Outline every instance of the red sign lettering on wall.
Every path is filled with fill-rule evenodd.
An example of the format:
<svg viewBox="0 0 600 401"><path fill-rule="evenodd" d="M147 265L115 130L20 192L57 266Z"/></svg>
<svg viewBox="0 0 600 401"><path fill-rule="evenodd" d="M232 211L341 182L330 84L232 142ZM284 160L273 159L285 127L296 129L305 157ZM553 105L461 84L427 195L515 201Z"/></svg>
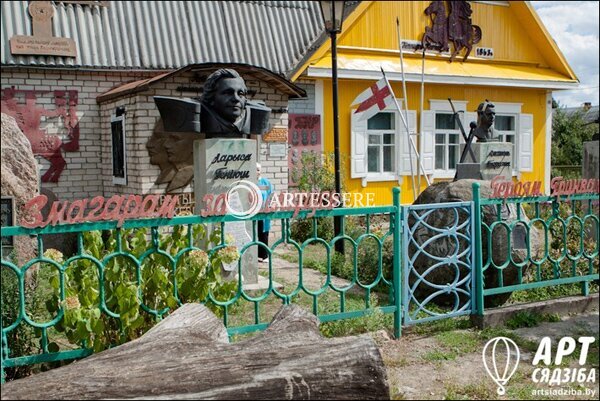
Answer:
<svg viewBox="0 0 600 401"><path fill-rule="evenodd" d="M50 162L50 167L41 178L42 182L58 182L60 176L66 165L62 152L70 152L79 150L79 123L77 115L78 95L77 90L58 90L50 91L28 90L20 90L11 87L2 89L1 105L2 112L13 117L31 144L34 155L39 155ZM50 98L55 107L38 105L39 100Z"/></svg>

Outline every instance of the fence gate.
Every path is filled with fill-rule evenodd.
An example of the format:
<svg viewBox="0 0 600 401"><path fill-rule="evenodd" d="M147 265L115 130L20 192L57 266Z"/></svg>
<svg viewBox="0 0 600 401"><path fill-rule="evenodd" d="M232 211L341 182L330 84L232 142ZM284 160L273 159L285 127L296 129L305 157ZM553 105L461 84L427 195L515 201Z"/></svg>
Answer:
<svg viewBox="0 0 600 401"><path fill-rule="evenodd" d="M406 325L470 314L473 310L472 293L474 286L474 227L473 202L448 203L403 206L402 270L402 286L403 324Z"/></svg>

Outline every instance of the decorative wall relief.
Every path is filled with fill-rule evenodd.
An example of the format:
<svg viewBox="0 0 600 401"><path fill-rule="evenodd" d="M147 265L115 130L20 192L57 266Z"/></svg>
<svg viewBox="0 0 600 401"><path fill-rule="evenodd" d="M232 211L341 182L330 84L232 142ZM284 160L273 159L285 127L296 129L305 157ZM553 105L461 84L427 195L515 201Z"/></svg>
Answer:
<svg viewBox="0 0 600 401"><path fill-rule="evenodd" d="M288 153L288 186L296 186L302 167L302 154L307 153L314 152L320 157L323 151L321 140L321 122L320 115L312 114L289 114Z"/></svg>
<svg viewBox="0 0 600 401"><path fill-rule="evenodd" d="M151 164L156 165L160 168L160 173L155 181L155 185L168 183L165 193L171 193L177 189L184 188L193 180L193 144L194 140L198 139L198 134L165 131L163 125L162 119L159 119L153 131L153 133L146 144Z"/></svg>
<svg viewBox="0 0 600 401"><path fill-rule="evenodd" d="M426 27L422 40L422 47L428 50L436 50L440 52L445 52L449 51L449 43L452 42L454 49L450 58L450 63L463 49L467 49L462 61L467 59L474 45L480 42L482 37L482 31L480 27L472 24L472 10L468 1L448 1L450 13L446 15L446 6L444 1L434 1L424 10L425 14L431 18L431 26Z"/></svg>
<svg viewBox="0 0 600 401"><path fill-rule="evenodd" d="M50 91L28 90L19 90L12 87L2 89L1 107L3 112L13 117L31 144L34 155L41 156L50 162L50 167L41 178L41 182L58 182L61 174L67 164L61 152L71 152L79 150L79 122L77 114L78 96L78 90L58 90ZM54 104L54 108L39 106L38 99L51 97Z"/></svg>

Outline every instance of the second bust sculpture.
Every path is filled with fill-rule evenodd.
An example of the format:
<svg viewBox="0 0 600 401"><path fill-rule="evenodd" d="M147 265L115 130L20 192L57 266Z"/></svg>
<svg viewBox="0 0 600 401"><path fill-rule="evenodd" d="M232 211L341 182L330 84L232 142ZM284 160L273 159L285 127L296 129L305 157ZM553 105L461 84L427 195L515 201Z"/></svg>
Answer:
<svg viewBox="0 0 600 401"><path fill-rule="evenodd" d="M234 69L219 69L211 74L207 79L204 86L202 98L179 98L156 96L154 98L164 124L165 131L175 132L193 132L205 134L209 137L239 137L250 134L262 135L267 132L270 109L262 102L247 100L247 87L242 77Z"/></svg>

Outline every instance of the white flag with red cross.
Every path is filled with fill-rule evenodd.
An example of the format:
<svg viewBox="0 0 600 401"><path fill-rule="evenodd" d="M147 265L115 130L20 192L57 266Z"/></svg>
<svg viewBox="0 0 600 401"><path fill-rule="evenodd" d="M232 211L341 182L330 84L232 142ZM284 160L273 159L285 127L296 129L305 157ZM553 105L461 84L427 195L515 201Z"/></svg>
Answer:
<svg viewBox="0 0 600 401"><path fill-rule="evenodd" d="M384 77L364 91L353 101L352 105L359 104L358 108L354 111L355 115L360 113L358 120L361 121L372 117L392 104L394 100L393 97L392 92L387 84L386 79Z"/></svg>

